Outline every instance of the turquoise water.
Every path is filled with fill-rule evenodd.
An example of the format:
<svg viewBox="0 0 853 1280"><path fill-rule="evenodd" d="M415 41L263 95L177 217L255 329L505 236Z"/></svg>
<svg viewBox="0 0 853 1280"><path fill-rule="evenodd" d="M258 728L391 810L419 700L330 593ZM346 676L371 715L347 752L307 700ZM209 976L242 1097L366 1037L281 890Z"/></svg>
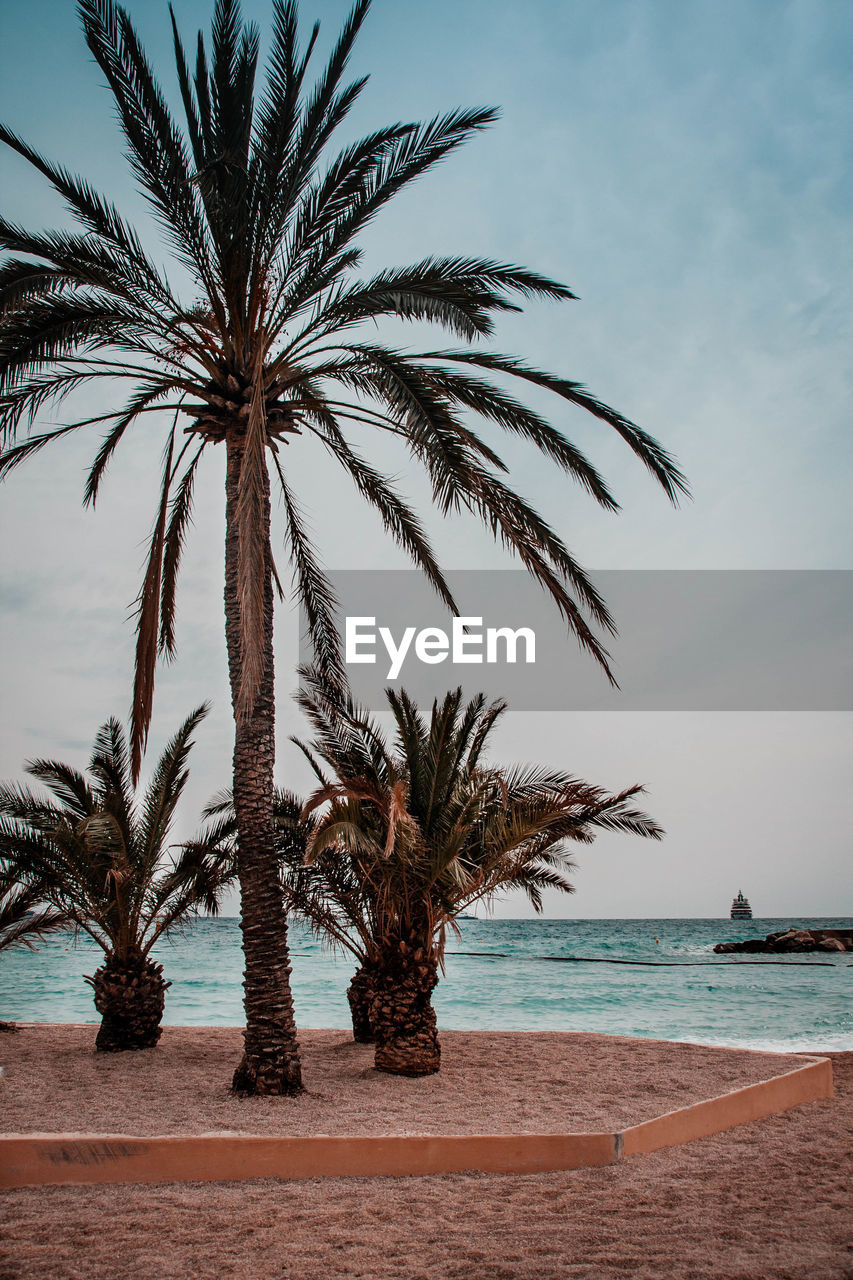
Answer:
<svg viewBox="0 0 853 1280"><path fill-rule="evenodd" d="M543 1030L578 1030L768 1049L853 1049L853 954L833 953L786 957L714 956L714 942L756 937L797 924L803 927L851 927L851 920L730 920L461 920L461 938L449 938L446 971L434 998L441 1027ZM236 919L199 919L157 949L172 985L167 994L165 1022L173 1024L241 1024L242 960ZM28 1021L97 1021L90 990L81 977L99 967L101 954L92 943L59 935L41 942L36 953L20 947L0 957L0 1018ZM348 1027L345 992L353 967L348 956L329 953L303 929L291 929L294 991L298 1021L304 1027Z"/></svg>

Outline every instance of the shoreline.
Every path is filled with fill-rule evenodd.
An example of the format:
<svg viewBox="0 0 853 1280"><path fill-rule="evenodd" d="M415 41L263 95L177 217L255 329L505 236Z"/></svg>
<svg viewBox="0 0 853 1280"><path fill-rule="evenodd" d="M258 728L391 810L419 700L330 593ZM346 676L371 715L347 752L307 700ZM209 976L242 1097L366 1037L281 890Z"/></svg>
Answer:
<svg viewBox="0 0 853 1280"><path fill-rule="evenodd" d="M694 1037L665 1037L657 1035L625 1035L615 1032L578 1032L556 1028L541 1030L523 1026L507 1027L491 1030L480 1027L446 1027L439 1024L439 1038L449 1035L516 1035L522 1037L544 1034L553 1035L584 1035L599 1036L606 1040L625 1040L643 1043L682 1045L715 1050L782 1056L830 1057L853 1053L853 1033L818 1039L815 1045L803 1044L802 1038L787 1041L769 1040L756 1044L748 1044ZM100 1024L98 1016L89 1021L22 1020L10 1019L4 1024L16 1029L71 1028L90 1030L94 1037ZM243 1032L243 1023L192 1023L163 1021L163 1032L177 1030L202 1031ZM334 1032L345 1038L350 1036L351 1024L342 1020L340 1025L327 1023L323 1026L303 1025L296 1029L300 1040L317 1032ZM842 1042L825 1046L833 1038Z"/></svg>

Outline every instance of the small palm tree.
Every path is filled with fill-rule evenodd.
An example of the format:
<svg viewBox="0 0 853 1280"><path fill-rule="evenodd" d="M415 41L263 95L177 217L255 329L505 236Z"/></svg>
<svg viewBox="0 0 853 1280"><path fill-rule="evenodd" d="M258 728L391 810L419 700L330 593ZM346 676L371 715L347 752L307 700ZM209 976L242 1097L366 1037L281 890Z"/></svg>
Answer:
<svg viewBox="0 0 853 1280"><path fill-rule="evenodd" d="M100 1051L147 1048L158 1043L166 988L161 965L151 960L150 952L162 935L202 907L214 911L221 882L194 844L173 863L164 856L171 822L188 777L187 760L192 746L191 735L208 710L204 705L190 715L164 749L147 790L137 806L131 782L129 750L120 723L112 718L97 733L86 777L66 763L41 759L28 762L25 770L53 794L49 801L26 788L7 784L0 786L0 854L5 882L17 884L19 895L32 894L44 901L69 924L92 937L105 952L105 962L88 981L93 988L96 1008L103 1018L95 1044Z"/></svg>
<svg viewBox="0 0 853 1280"><path fill-rule="evenodd" d="M376 1040L376 1068L396 1074L423 1075L439 1070L440 1050L431 998L443 960L447 931L461 910L511 888L522 888L538 912L545 887L572 893L566 874L575 868L568 851L569 842L591 842L599 829L619 830L659 840L663 832L655 821L629 803L643 788L634 786L614 795L565 774L532 767L497 768L482 761L489 736L507 705L501 701L487 705L483 694L464 704L461 689L448 693L426 720L405 692L386 691L396 728L393 748L361 707L337 701L321 678L309 679L299 701L316 731L313 743L301 746L314 766L320 785L305 805L302 816L318 815L307 839L307 862L317 867L317 878L294 883L293 897L307 917L356 954L362 963L350 997L358 1008L369 1002L369 1027Z"/></svg>
<svg viewBox="0 0 853 1280"><path fill-rule="evenodd" d="M392 482L364 458L360 442L378 431L403 442L426 474L441 514L473 513L542 585L579 641L610 671L597 629L613 630L612 618L594 585L548 523L510 486L493 438L495 431L526 439L608 511L619 506L599 472L559 429L505 390L504 381L543 390L613 428L675 503L686 482L671 456L648 434L574 382L484 347L497 317L533 297L561 301L575 296L564 284L510 263L443 255L357 277L363 231L391 200L496 119L492 108L455 109L424 123L392 123L334 151L331 147L368 81L346 71L371 0L357 0L314 85L307 74L319 27L300 48L296 0L275 0L267 84L256 93L260 32L242 19L238 0L216 0L210 44L199 37L193 66L172 15L175 61L184 123L174 116L126 11L111 0L78 0L86 41L111 91L133 175L162 227L175 272L171 281L112 202L1 125L0 139L44 176L69 207L72 229L33 232L0 218L0 345L0 477L70 431L106 427L86 484L85 501L94 503L107 468L127 432L164 422L163 480L139 602L135 688L131 729L133 772L137 775L150 723L157 656L175 653L175 589L202 457L221 447L225 454L225 626L235 728L233 795L239 829L237 851L245 961L246 1046L233 1083L241 1092L298 1093L301 1083L284 916L271 838L275 731L273 608L278 579L270 538L271 482L281 491L288 549L319 661L340 674L334 599L299 504L288 455L307 450L328 454L378 513L386 529L452 608L452 596L420 520ZM28 433L46 407L85 386L126 387L114 412ZM371 326L382 319L433 324L456 345L418 351L378 341Z"/></svg>

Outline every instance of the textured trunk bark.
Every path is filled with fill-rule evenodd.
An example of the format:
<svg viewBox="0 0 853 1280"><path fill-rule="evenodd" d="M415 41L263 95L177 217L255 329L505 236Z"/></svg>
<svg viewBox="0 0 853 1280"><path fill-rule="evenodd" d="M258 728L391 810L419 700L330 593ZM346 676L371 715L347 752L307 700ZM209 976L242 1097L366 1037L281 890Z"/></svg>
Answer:
<svg viewBox="0 0 853 1280"><path fill-rule="evenodd" d="M272 810L275 728L273 640L273 598L269 536L270 521L269 480L265 472L264 516L267 563L264 584L264 673L251 716L242 719L237 713L242 657L238 584L238 489L243 450L242 438L234 433L227 437L225 591L226 634L232 702L235 714L235 742L233 758L233 795L238 834L237 865L241 896L241 923L244 957L244 1003L246 1020L243 1057L233 1077L232 1088L240 1094L296 1094L302 1091L301 1070L291 990L286 916L274 850Z"/></svg>
<svg viewBox="0 0 853 1280"><path fill-rule="evenodd" d="M93 987L95 1007L103 1017L96 1039L96 1049L103 1052L116 1052L154 1047L159 1042L166 989L171 985L162 978L162 966L147 959L137 951L121 959L110 953L101 967L86 981Z"/></svg>
<svg viewBox="0 0 853 1280"><path fill-rule="evenodd" d="M347 990L347 996L350 1006L354 1040L359 1043L373 1043L374 1037L371 1019L371 1007L375 994L375 975L370 967L362 965L355 973Z"/></svg>
<svg viewBox="0 0 853 1280"><path fill-rule="evenodd" d="M431 994L438 981L438 963L428 948L414 940L389 939L380 954L376 982L376 993L371 1004L371 1020L376 1043L375 1056L375 1069L388 1073L409 1076L420 1076L437 1073L440 1066L440 1047L436 1027L436 1017L431 1001Z"/></svg>

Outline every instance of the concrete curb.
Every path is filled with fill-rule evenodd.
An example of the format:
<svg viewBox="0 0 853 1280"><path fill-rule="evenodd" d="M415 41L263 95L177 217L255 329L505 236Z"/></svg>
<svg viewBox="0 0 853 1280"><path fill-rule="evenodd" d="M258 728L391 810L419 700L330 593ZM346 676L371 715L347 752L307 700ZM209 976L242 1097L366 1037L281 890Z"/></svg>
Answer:
<svg viewBox="0 0 853 1280"><path fill-rule="evenodd" d="M816 1058L784 1074L669 1113L618 1132L558 1134L300 1137L216 1133L192 1136L137 1137L126 1135L36 1134L0 1136L0 1188L62 1184L137 1183L240 1180L269 1177L287 1179L330 1177L416 1176L471 1171L506 1174L524 1174L609 1165L624 1157L694 1141L804 1103L833 1097L832 1064L828 1058Z"/></svg>
<svg viewBox="0 0 853 1280"><path fill-rule="evenodd" d="M832 1064L829 1058L814 1058L806 1065L761 1082L738 1089L710 1100L706 1100L625 1129L620 1135L622 1142L620 1155L644 1154L670 1146L682 1144L728 1130L742 1124L777 1114L806 1102L834 1097Z"/></svg>

